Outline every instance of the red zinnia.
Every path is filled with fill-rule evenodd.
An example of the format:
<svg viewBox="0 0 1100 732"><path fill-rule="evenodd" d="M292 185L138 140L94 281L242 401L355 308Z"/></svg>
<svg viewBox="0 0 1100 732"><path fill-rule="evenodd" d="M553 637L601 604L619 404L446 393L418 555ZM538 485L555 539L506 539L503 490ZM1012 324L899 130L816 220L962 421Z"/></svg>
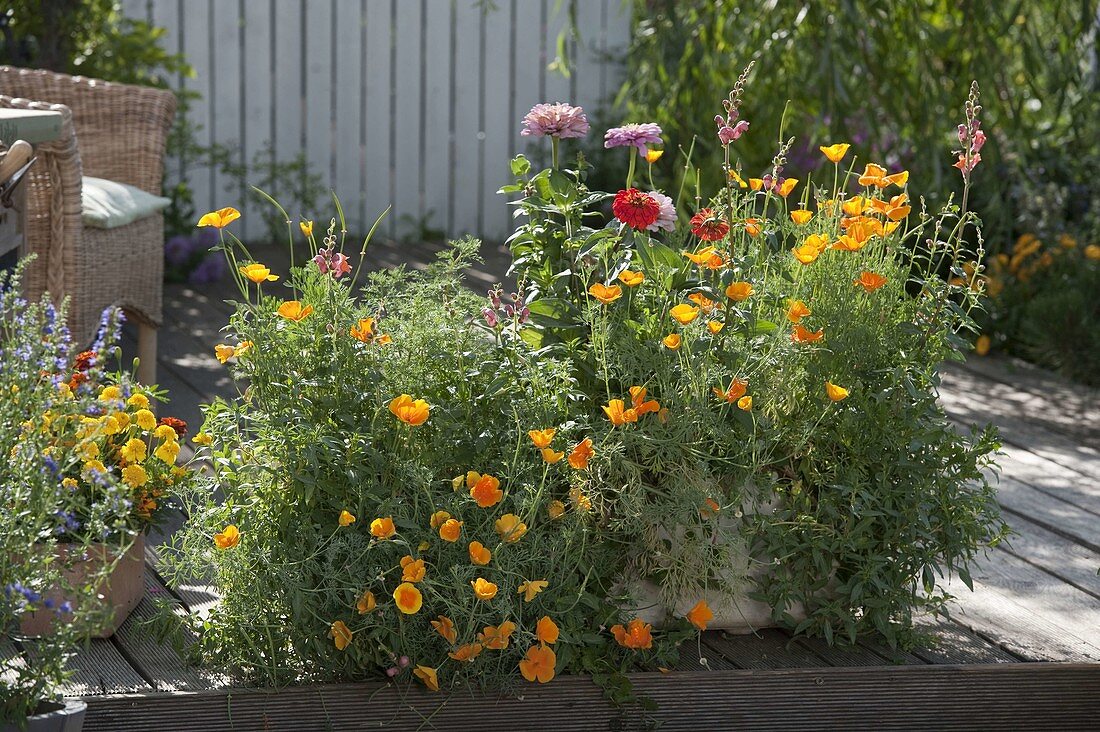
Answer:
<svg viewBox="0 0 1100 732"><path fill-rule="evenodd" d="M690 221L692 233L704 241L721 241L728 233L730 228L728 223L716 216L711 208L704 208L694 215Z"/></svg>
<svg viewBox="0 0 1100 732"><path fill-rule="evenodd" d="M185 421L181 419L173 417L162 417L159 421L159 425L167 425L171 426L179 438L185 437L187 433L187 425Z"/></svg>
<svg viewBox="0 0 1100 732"><path fill-rule="evenodd" d="M76 371L83 372L88 370L97 356L97 352L89 350L79 353L74 362L74 368Z"/></svg>
<svg viewBox="0 0 1100 732"><path fill-rule="evenodd" d="M616 218L634 229L643 230L656 222L660 214L660 204L653 198L636 188L618 191L615 197L612 208Z"/></svg>

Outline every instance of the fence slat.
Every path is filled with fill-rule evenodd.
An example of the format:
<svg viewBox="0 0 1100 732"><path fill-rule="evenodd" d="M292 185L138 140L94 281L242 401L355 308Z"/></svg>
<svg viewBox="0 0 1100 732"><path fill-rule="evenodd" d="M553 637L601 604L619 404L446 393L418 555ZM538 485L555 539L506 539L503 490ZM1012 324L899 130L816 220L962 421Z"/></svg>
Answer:
<svg viewBox="0 0 1100 732"><path fill-rule="evenodd" d="M273 0L273 21L276 45L274 70L275 74L274 97L276 121L274 127L274 143L281 160L290 160L303 151L302 139L304 106L305 80L303 56L304 46L301 23L306 7L306 0ZM291 205L297 183L293 181L279 181L269 193L286 205Z"/></svg>
<svg viewBox="0 0 1100 732"><path fill-rule="evenodd" d="M433 230L446 230L449 212L448 180L453 119L450 100L452 45L451 0L428 0L429 11L425 18L427 43L424 57L426 80L425 106L420 112L425 124L423 168L424 172L425 224Z"/></svg>
<svg viewBox="0 0 1100 732"><path fill-rule="evenodd" d="M363 181L365 191L367 216L371 219L392 204L391 167L394 152L392 148L390 133L392 126L391 74L392 0L366 0L367 39L366 44L366 95L363 101L363 112L367 123L365 138L366 151ZM392 209L379 233L393 235L395 218Z"/></svg>
<svg viewBox="0 0 1100 732"><path fill-rule="evenodd" d="M194 77L183 80L182 86L198 95L190 101L189 118L194 126L195 142L201 146L209 146L213 140L211 123L212 107L211 83L214 71L211 61L210 6L208 2L191 0L185 7L181 4L179 16L182 23L181 49L195 73ZM193 165L183 172L193 192L197 216L216 207L215 202L219 197L213 189L213 175L209 166Z"/></svg>
<svg viewBox="0 0 1100 732"><path fill-rule="evenodd" d="M455 16L454 89L455 153L453 163L451 193L454 209L450 229L456 235L467 233L478 235L477 217L480 192L475 183L481 159L480 128L479 123L482 89L480 69L481 10L471 6L468 0L458 0Z"/></svg>
<svg viewBox="0 0 1100 732"><path fill-rule="evenodd" d="M365 231L361 222L360 181L360 142L362 101L361 96L361 82L366 71L362 67L362 5L358 2L334 3L334 103L335 123L333 133L335 157L334 175L330 184L340 200L347 220L347 230L351 236L349 248L357 246L356 236Z"/></svg>
<svg viewBox="0 0 1100 732"><path fill-rule="evenodd" d="M250 164L268 147L273 143L275 112L273 83L275 67L274 40L272 24L274 7L270 2L243 2L243 29L244 49L242 66L243 76L243 101L245 113L241 130L241 147L244 160ZM256 202L248 188L240 193L238 200L242 206L242 232L246 240L257 240L268 235L261 218L268 204ZM261 185L253 173L247 181L248 185Z"/></svg>
<svg viewBox="0 0 1100 732"><path fill-rule="evenodd" d="M422 172L422 141L420 133L421 91L421 74L423 54L423 40L421 18L422 0L406 0L397 3L393 38L395 46L394 101L394 148L400 155L400 164L394 167L394 212L398 226L398 236L415 231L421 219L420 177Z"/></svg>

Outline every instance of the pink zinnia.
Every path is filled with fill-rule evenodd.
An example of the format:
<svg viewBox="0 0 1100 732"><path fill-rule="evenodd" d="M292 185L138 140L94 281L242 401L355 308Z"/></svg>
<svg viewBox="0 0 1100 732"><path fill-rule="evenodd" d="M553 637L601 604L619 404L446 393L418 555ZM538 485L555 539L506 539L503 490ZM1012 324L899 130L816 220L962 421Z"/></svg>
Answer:
<svg viewBox="0 0 1100 732"><path fill-rule="evenodd" d="M615 197L612 207L615 217L632 228L640 230L645 229L658 220L660 213L660 204L651 196L635 188L618 191Z"/></svg>
<svg viewBox="0 0 1100 732"><path fill-rule="evenodd" d="M648 144L659 145L663 142L661 138L662 131L660 126L655 123L643 123L639 124L631 123L620 127L608 129L605 135L604 147L609 148L631 146L637 147L639 153L645 155Z"/></svg>
<svg viewBox="0 0 1100 732"><path fill-rule="evenodd" d="M560 103L537 103L523 118L524 127L520 134L524 136L567 138L581 138L589 131L589 124L582 108L559 102Z"/></svg>
<svg viewBox="0 0 1100 732"><path fill-rule="evenodd" d="M655 221L646 228L650 231L664 230L673 231L675 228L677 217L675 206L670 196L657 192L650 192L647 195L658 203L660 209L658 217Z"/></svg>

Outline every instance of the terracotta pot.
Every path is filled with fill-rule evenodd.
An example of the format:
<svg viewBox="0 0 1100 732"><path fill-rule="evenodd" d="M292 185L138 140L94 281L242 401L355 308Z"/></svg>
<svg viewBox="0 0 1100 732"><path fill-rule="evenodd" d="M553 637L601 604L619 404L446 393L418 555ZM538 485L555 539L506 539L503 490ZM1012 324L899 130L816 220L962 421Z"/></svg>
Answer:
<svg viewBox="0 0 1100 732"><path fill-rule="evenodd" d="M144 592L144 558L145 536L140 534L130 548L119 560L114 568L98 589L102 604L111 611L109 620L99 632L92 636L98 638L108 638L118 629L142 599ZM95 574L116 556L108 547L94 544L85 560L75 562L66 574L73 586L80 586L86 583L86 578ZM20 627L21 634L29 636L44 636L52 633L53 623L59 620L64 621L64 616L59 617L54 610L40 610L24 617ZM49 598L59 605L69 599L62 593L46 593ZM57 549L58 554L64 561L64 555L73 550L61 544Z"/></svg>
<svg viewBox="0 0 1100 732"><path fill-rule="evenodd" d="M0 732L79 732L82 728L87 706L85 702L74 699L67 699L62 703L44 702L40 704L37 713L27 718L26 726L22 727L12 724L5 724L0 728Z"/></svg>

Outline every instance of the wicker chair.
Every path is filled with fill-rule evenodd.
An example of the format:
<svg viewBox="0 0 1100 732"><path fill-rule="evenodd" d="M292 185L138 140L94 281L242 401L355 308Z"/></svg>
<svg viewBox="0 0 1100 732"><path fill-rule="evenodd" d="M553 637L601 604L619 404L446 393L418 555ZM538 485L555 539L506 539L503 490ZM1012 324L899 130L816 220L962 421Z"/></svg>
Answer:
<svg viewBox="0 0 1100 732"><path fill-rule="evenodd" d="M63 115L61 138L37 146L38 160L27 175L26 208L27 250L38 255L26 274L27 297L36 297L47 290L55 301L69 297L69 320L75 343L88 343L94 338L103 310L113 305L122 307L138 324L139 377L145 384L155 382L157 329L162 321L163 216L159 213L114 229L85 228L82 222L81 175L88 175L128 184L159 196L161 190L166 142L176 107L175 95L165 90L113 83L43 71L0 66L0 107L56 110Z"/></svg>

